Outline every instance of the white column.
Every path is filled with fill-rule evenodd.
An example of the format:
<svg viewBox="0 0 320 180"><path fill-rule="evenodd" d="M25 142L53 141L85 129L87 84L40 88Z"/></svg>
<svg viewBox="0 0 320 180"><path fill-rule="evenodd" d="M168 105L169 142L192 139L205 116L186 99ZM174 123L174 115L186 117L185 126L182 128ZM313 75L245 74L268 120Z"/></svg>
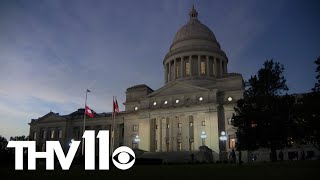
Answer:
<svg viewBox="0 0 320 180"><path fill-rule="evenodd" d="M189 67L190 73L190 77L192 77L192 56L189 56Z"/></svg>
<svg viewBox="0 0 320 180"><path fill-rule="evenodd" d="M181 69L180 67L181 75L180 77L183 78L184 77L183 70L184 66L183 57L181 57L180 65Z"/></svg>
<svg viewBox="0 0 320 180"><path fill-rule="evenodd" d="M162 149L162 127L161 118L156 118L157 132L157 138L156 136L157 143L157 147L156 151L161 151Z"/></svg>
<svg viewBox="0 0 320 180"><path fill-rule="evenodd" d="M220 58L220 67L219 65L220 71L220 76L224 75L223 74L223 69L222 60Z"/></svg>
<svg viewBox="0 0 320 180"><path fill-rule="evenodd" d="M168 81L168 68L166 63L165 65L165 83L169 82Z"/></svg>
<svg viewBox="0 0 320 180"><path fill-rule="evenodd" d="M209 63L210 65L209 60L209 56L206 56L206 72L207 76L210 76L210 70Z"/></svg>
<svg viewBox="0 0 320 180"><path fill-rule="evenodd" d="M169 72L168 75L169 73L168 77L168 81L171 81L171 61L169 61L168 65L169 63Z"/></svg>
<svg viewBox="0 0 320 180"><path fill-rule="evenodd" d="M224 71L226 75L227 73L227 61L225 61L224 66Z"/></svg>
<svg viewBox="0 0 320 180"><path fill-rule="evenodd" d="M200 57L202 56L198 55L198 75L201 76L201 61Z"/></svg>
<svg viewBox="0 0 320 180"><path fill-rule="evenodd" d="M173 79L174 81L177 77L176 66L176 59L173 60L174 64L174 72L173 77L174 75Z"/></svg>
<svg viewBox="0 0 320 180"><path fill-rule="evenodd" d="M214 58L214 67L213 72L215 77L216 76L217 78L218 74L217 69L218 65L217 67L217 60L215 56Z"/></svg>

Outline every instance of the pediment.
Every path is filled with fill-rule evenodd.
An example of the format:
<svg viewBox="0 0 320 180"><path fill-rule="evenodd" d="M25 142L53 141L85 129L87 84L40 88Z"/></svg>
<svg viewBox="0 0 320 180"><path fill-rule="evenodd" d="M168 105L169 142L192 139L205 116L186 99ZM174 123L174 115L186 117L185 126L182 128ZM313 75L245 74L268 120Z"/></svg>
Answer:
<svg viewBox="0 0 320 180"><path fill-rule="evenodd" d="M37 122L42 122L40 123L45 122L54 122L59 121L63 121L67 120L63 117L55 113L51 112L42 117L37 120Z"/></svg>
<svg viewBox="0 0 320 180"><path fill-rule="evenodd" d="M209 89L197 86L182 82L173 82L171 83L166 85L159 89L148 95L148 97L166 96L178 95L185 94L195 93L203 91L208 91Z"/></svg>

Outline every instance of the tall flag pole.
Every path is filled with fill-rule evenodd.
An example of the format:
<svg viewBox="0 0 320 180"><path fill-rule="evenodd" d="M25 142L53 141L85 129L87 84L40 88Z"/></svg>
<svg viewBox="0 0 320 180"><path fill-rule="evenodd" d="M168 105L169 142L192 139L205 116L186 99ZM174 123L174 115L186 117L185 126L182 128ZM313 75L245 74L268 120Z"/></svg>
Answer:
<svg viewBox="0 0 320 180"><path fill-rule="evenodd" d="M115 119L116 113L117 113L121 112L119 110L119 108L116 97L114 95L113 98L113 109L112 116L113 120L112 129L112 133L111 138L112 136L111 140L112 140L110 153L112 154L114 149L115 149L114 146L115 146L114 143L114 139L115 135L114 137L115 125Z"/></svg>
<svg viewBox="0 0 320 180"><path fill-rule="evenodd" d="M83 127L83 135L85 131L85 123L87 111L87 93L90 92L91 92L91 91L87 89L86 91L85 102L84 116ZM82 137L82 155L84 155L84 141Z"/></svg>

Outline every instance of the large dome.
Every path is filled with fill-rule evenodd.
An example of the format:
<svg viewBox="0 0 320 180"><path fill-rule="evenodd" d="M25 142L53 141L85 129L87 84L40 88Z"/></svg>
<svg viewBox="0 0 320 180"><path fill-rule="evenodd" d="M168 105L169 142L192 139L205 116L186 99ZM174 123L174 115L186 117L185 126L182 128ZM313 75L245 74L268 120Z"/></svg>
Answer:
<svg viewBox="0 0 320 180"><path fill-rule="evenodd" d="M207 40L216 41L216 39L212 31L206 26L202 24L199 20L195 19L191 19L188 23L181 28L180 29L176 34L173 40L173 44L179 41L191 39L203 39Z"/></svg>
<svg viewBox="0 0 320 180"><path fill-rule="evenodd" d="M203 24L197 19L198 13L193 7L189 13L190 19L185 25L180 28L176 34L170 47L169 51L164 58L163 63L165 70L165 82L168 83L175 80L184 81L193 81L202 82L202 80L208 81L214 80L223 76L227 74L227 68L228 60L225 54L218 43L214 34L207 26Z"/></svg>
<svg viewBox="0 0 320 180"><path fill-rule="evenodd" d="M178 50L186 50L190 48L190 47L195 48L205 48L216 49L220 50L220 46L215 37L214 33L205 25L200 22L197 18L198 14L194 7L193 7L189 14L190 18L190 20L185 25L180 28L176 34L170 47L170 51Z"/></svg>

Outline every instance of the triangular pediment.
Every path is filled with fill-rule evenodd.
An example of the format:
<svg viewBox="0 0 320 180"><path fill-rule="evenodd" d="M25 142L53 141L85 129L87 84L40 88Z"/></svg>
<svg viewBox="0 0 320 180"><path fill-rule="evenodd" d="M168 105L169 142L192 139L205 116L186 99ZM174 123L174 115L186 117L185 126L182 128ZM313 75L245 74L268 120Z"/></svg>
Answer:
<svg viewBox="0 0 320 180"><path fill-rule="evenodd" d="M49 122L60 121L64 121L67 119L63 117L56 113L51 112L47 114L42 117L41 117L36 121L38 122L42 122L40 123L45 122Z"/></svg>
<svg viewBox="0 0 320 180"><path fill-rule="evenodd" d="M177 95L195 93L203 91L208 91L209 89L201 87L186 83L177 81L168 84L159 89L148 95L148 97L164 96L168 96Z"/></svg>

